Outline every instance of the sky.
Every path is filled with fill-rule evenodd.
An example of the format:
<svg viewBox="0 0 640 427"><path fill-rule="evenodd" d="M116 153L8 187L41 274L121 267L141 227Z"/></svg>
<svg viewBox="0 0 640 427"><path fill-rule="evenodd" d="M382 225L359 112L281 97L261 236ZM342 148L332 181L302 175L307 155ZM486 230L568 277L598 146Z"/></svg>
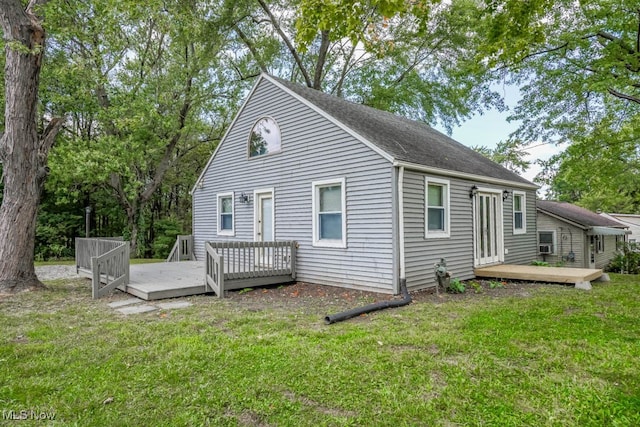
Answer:
<svg viewBox="0 0 640 427"><path fill-rule="evenodd" d="M454 129L450 136L457 141L467 146L485 146L493 149L497 143L508 139L510 134L514 132L521 123L517 121L508 122L506 118L510 115L510 111L499 111L492 109L481 115L477 114ZM522 176L530 181L542 170L539 166L533 162L540 159L546 160L562 150L558 147L549 144L533 143L528 151L529 155L526 159L533 163ZM511 110L515 107L520 98L518 87L500 85L492 88L503 95L506 104ZM435 126L441 132L446 133L443 127Z"/></svg>

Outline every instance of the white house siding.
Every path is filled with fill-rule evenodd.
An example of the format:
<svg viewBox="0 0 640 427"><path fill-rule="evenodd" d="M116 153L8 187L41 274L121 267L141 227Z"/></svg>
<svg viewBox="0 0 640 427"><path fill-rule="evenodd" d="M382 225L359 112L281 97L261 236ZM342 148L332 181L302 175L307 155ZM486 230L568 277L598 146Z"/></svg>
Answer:
<svg viewBox="0 0 640 427"><path fill-rule="evenodd" d="M590 267L587 253L588 247L588 243L584 230L541 212L537 213L539 231L555 231L556 235L554 254L550 254L546 255L538 254L537 259L546 261L551 265L562 264L567 267L586 268ZM573 263L569 259L569 255L572 251L575 257Z"/></svg>
<svg viewBox="0 0 640 427"><path fill-rule="evenodd" d="M472 186L494 189L501 191L505 189L512 191L513 188L412 171L405 171L404 180L404 209L406 270L407 286L413 289L435 286L434 266L442 258L446 259L448 269L452 277L465 280L474 278L473 217L473 204L469 193ZM505 262L529 264L535 257L536 236L535 231L535 193L527 190L526 200L527 233L513 236L511 196L503 203L504 243L509 252L505 257ZM450 236L446 238L425 238L425 176L449 180L450 186Z"/></svg>
<svg viewBox="0 0 640 427"><path fill-rule="evenodd" d="M253 190L274 188L275 240L296 240L299 244L297 263L297 278L302 281L392 293L394 271L393 250L392 178L393 170L390 162L316 112L266 80L262 80L229 131L204 176L202 188L197 188L193 194L194 214L194 235L197 258L204 259L204 241L253 241L254 207ZM312 247L312 182L336 178L346 180L347 249ZM282 150L278 153L247 159L249 133L255 122L263 116L271 116L278 123L282 136ZM235 191L235 237L216 236L216 193ZM242 191L251 197L250 204L241 204L238 199Z"/></svg>

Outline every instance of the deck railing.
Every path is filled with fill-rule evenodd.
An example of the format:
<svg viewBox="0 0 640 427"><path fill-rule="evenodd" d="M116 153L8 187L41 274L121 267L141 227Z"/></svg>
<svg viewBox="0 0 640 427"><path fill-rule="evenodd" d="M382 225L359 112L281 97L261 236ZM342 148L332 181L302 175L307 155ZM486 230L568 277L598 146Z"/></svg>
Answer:
<svg viewBox="0 0 640 427"><path fill-rule="evenodd" d="M280 242L205 242L206 270L206 285L220 297L225 296L223 291L253 286L260 286L293 281L296 277L296 241L284 241Z"/></svg>
<svg viewBox="0 0 640 427"><path fill-rule="evenodd" d="M76 267L78 274L83 274L89 276L92 280L92 297L96 299L112 291L117 287L122 285L126 286L129 282L129 242L121 240L123 238L76 238Z"/></svg>
<svg viewBox="0 0 640 427"><path fill-rule="evenodd" d="M173 248L171 252L165 262L177 262L185 260L195 260L195 255L193 249L193 235L178 235L176 241Z"/></svg>

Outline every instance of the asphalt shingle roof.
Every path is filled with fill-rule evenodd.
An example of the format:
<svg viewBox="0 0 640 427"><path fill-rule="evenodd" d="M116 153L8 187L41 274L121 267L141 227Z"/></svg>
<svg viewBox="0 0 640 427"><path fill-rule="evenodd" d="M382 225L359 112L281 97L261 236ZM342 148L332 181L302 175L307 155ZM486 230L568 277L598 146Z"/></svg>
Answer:
<svg viewBox="0 0 640 427"><path fill-rule="evenodd" d="M390 155L395 160L441 169L510 181L531 186L534 184L422 122L413 121L393 114L355 103L291 82L270 76L273 79L357 133Z"/></svg>
<svg viewBox="0 0 640 427"><path fill-rule="evenodd" d="M597 226L598 227L627 228L624 224L618 222L604 217L584 208L565 202L538 200L537 203L537 208L542 211L549 213L581 225L585 226L585 228Z"/></svg>

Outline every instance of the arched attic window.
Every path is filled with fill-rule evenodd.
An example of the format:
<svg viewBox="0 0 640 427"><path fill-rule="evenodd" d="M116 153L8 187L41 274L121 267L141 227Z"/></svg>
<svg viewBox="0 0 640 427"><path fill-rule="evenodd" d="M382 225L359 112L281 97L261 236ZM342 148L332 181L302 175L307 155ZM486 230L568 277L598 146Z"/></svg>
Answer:
<svg viewBox="0 0 640 427"><path fill-rule="evenodd" d="M278 152L281 150L281 135L280 130L275 120L270 117L261 117L254 125L251 131L249 141L249 157L251 158L267 154Z"/></svg>

